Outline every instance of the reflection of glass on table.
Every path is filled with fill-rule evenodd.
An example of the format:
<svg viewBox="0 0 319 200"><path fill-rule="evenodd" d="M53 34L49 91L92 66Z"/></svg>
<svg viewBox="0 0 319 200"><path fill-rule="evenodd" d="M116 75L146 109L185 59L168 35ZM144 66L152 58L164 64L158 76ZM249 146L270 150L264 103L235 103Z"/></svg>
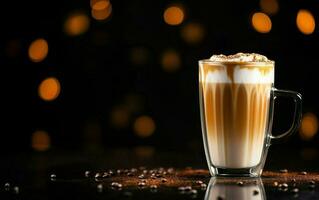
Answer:
<svg viewBox="0 0 319 200"><path fill-rule="evenodd" d="M265 200L266 196L262 182L263 181L259 178L255 179L249 179L248 182L243 182L244 184L243 185L235 183L231 183L227 182L227 179L213 177L212 179L211 177L205 196L205 200L227 199L246 200Z"/></svg>

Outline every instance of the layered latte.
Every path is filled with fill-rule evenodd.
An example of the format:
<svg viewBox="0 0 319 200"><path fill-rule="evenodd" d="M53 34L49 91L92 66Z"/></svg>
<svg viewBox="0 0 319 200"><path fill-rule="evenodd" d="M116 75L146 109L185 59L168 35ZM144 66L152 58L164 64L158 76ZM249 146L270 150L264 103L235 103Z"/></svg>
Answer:
<svg viewBox="0 0 319 200"><path fill-rule="evenodd" d="M267 124L268 119L271 89L274 82L274 62L259 54L247 54L240 53L228 56L220 55L215 55L208 59L200 62L199 75L203 127L209 156L211 161L214 166L224 168L243 168L254 167L260 163L263 149L268 129Z"/></svg>

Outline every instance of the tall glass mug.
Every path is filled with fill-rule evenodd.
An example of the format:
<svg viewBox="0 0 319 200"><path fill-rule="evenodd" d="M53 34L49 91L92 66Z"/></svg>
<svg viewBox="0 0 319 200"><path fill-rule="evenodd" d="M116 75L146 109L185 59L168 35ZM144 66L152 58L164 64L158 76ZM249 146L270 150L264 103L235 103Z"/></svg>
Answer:
<svg viewBox="0 0 319 200"><path fill-rule="evenodd" d="M299 126L301 118L301 95L296 92L278 89L274 88L274 62L270 60L251 60L247 59L243 61L234 59L214 60L208 59L199 61L199 90L202 131L205 152L209 170L212 176L236 176L257 177L261 175L266 158L268 149L272 141L279 140L292 134ZM293 122L289 130L284 133L277 135L272 135L271 131L272 129L274 101L278 96L291 97L295 103L295 109Z"/></svg>

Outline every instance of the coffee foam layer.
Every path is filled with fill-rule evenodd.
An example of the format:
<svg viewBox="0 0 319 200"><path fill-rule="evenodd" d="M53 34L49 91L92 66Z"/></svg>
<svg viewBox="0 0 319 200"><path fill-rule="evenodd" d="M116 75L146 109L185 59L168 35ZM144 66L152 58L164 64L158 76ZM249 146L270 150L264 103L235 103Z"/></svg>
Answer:
<svg viewBox="0 0 319 200"><path fill-rule="evenodd" d="M200 63L201 77L201 81L209 83L255 83L253 84L260 83L274 83L274 69L273 65L263 66L250 67L246 67L241 65L220 65L216 66L205 63Z"/></svg>
<svg viewBox="0 0 319 200"><path fill-rule="evenodd" d="M211 56L210 61L223 62L274 62L270 60L267 57L260 54L254 53L236 53L238 54L230 55L225 55L221 54L219 55L215 55Z"/></svg>

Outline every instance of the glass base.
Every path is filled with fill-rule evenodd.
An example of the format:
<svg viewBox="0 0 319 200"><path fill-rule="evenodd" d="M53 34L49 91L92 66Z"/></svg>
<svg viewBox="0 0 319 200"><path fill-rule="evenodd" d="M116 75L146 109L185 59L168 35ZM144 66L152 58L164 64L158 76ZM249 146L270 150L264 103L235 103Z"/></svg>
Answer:
<svg viewBox="0 0 319 200"><path fill-rule="evenodd" d="M211 167L210 170L210 172L212 176L225 177L253 177L251 178L259 177L261 176L262 170L258 167L240 168L227 168L215 167Z"/></svg>

